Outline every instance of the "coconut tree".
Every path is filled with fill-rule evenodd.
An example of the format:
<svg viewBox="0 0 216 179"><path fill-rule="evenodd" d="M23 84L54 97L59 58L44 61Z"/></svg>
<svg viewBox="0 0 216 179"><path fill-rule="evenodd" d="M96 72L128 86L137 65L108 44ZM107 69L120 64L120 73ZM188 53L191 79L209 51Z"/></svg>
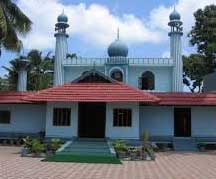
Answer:
<svg viewBox="0 0 216 179"><path fill-rule="evenodd" d="M43 56L41 52L37 50L33 50L28 53L27 58L30 62L30 66L29 64L27 71L28 73L27 88L28 90L35 91L47 88L52 86L53 78L53 62L53 57L50 57L50 53L49 53L45 56ZM18 73L18 64L19 58L17 58L10 61L10 67L3 67L8 73L6 76L10 90L15 90L17 85Z"/></svg>
<svg viewBox="0 0 216 179"><path fill-rule="evenodd" d="M31 21L20 9L12 0L0 0L0 43L1 47L3 47L7 50L16 51L20 51L20 50L22 46L21 40L19 39L18 34L23 35L27 34L31 29L32 22ZM1 48L0 50L0 56L1 54Z"/></svg>

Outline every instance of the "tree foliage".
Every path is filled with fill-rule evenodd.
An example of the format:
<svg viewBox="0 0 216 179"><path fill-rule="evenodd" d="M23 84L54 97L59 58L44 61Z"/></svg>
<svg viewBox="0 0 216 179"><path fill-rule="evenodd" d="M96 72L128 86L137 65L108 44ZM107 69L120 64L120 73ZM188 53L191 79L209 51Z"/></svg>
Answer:
<svg viewBox="0 0 216 179"><path fill-rule="evenodd" d="M194 14L195 20L195 24L192 28L192 29L188 35L189 36L191 45L197 47L197 53L199 54L192 54L188 57L183 57L184 69L184 84L185 84L189 87L192 92L195 92L195 89L198 88L198 91L201 92L201 86L204 76L214 71L215 66L216 52L216 6L214 5L210 5L208 6L207 6L203 9L198 9Z"/></svg>
<svg viewBox="0 0 216 179"><path fill-rule="evenodd" d="M207 73L213 72L213 68L211 63L208 62L203 55L197 54L191 54L189 57L183 56L183 61L184 67L183 65L184 75L184 84L189 88L191 92L195 92L195 89L198 88L198 92L201 92L202 88L201 90L203 78ZM189 76L189 80L188 78Z"/></svg>
<svg viewBox="0 0 216 179"><path fill-rule="evenodd" d="M15 51L20 51L20 50L22 46L21 44L21 40L19 39L18 34L24 35L30 31L32 23L30 19L19 9L16 4L11 1L13 0L0 0L0 45L2 45L5 49Z"/></svg>
<svg viewBox="0 0 216 179"><path fill-rule="evenodd" d="M192 45L197 47L197 51L198 53L203 55L209 59L209 62L213 62L215 60L216 56L216 5L209 5L211 6L207 6L202 10L203 9L198 9L194 14L195 20L195 24L190 32L188 36L190 37L190 42Z"/></svg>
<svg viewBox="0 0 216 179"><path fill-rule="evenodd" d="M49 53L44 57L42 56L42 52L41 52L37 50L33 50L28 53L27 58L30 62L30 66L29 64L27 71L28 72L27 89L31 91L35 91L47 88L52 86L53 80L53 73L52 75L53 69L53 61L54 63L53 57L50 57L50 53ZM9 88L9 90L16 90L17 85L18 73L19 68L18 66L18 62L19 58L17 58L10 61L10 67L2 67L4 68L8 71L8 75L6 76L8 80Z"/></svg>

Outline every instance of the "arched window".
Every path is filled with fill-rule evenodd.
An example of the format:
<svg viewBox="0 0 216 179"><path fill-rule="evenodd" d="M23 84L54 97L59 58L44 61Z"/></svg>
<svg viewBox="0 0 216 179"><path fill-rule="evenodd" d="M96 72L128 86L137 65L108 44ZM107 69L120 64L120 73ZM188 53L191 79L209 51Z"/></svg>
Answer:
<svg viewBox="0 0 216 179"><path fill-rule="evenodd" d="M123 75L121 71L119 70L114 70L110 73L112 74L110 75L112 79L122 82L123 80Z"/></svg>
<svg viewBox="0 0 216 179"><path fill-rule="evenodd" d="M147 71L143 73L139 80L139 83L140 89L145 90L154 90L155 88L155 78L153 73L149 71Z"/></svg>

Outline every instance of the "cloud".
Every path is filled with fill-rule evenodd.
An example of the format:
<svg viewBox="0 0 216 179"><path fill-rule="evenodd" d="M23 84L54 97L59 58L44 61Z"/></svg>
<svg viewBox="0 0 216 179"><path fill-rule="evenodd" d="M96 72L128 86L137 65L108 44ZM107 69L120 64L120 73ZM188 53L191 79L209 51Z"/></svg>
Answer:
<svg viewBox="0 0 216 179"><path fill-rule="evenodd" d="M105 6L94 4L87 6L83 3L75 5L71 4L66 6L57 0L18 0L17 4L27 15L34 23L32 32L25 38L23 38L24 46L29 49L34 48L44 49L47 48L53 48L55 43L53 35L54 33L54 25L55 25L57 16L61 13L63 9L69 18L70 27L68 30L70 37L77 36L83 41L91 45L98 46L106 46L112 41L116 38L117 27L119 27L121 34L121 38L129 43L146 43L144 42L159 43L163 37L160 31L157 31L146 25L143 20L138 18L132 14L124 14L120 17L112 14L110 10Z"/></svg>
<svg viewBox="0 0 216 179"><path fill-rule="evenodd" d="M174 7L166 7L163 5L159 5L150 12L149 16L142 19L137 17L133 14L125 14L118 16L114 14L105 6L97 4L92 4L88 6L85 3L65 5L58 0L18 0L17 3L20 8L31 18L34 24L32 32L24 38L23 37L24 47L28 49L36 48L41 49L53 49L55 45L54 30L54 25L55 25L57 16L61 13L63 9L69 18L70 27L68 31L70 38L76 37L87 44L98 48L102 48L106 46L116 38L117 27L119 27L121 38L129 44L140 43L168 43L167 32L170 30L167 24L169 20L169 15L173 8ZM207 5L214 3L215 0L179 0L176 5L176 9L181 13L184 24L184 31L183 46L184 48L188 47L188 40L186 36L194 23L194 19L193 14L198 8L202 8Z"/></svg>
<svg viewBox="0 0 216 179"><path fill-rule="evenodd" d="M178 1L175 5L175 6L177 10L181 15L182 20L183 22L184 34L187 35L191 29L194 24L194 18L193 14L196 10L200 8L204 8L206 5L215 4L215 0L178 0ZM152 10L149 17L149 23L151 27L161 31L168 30L168 28L167 24L169 19L168 20L168 15L172 12L173 8L174 7L166 7L162 5L160 5L160 6Z"/></svg>

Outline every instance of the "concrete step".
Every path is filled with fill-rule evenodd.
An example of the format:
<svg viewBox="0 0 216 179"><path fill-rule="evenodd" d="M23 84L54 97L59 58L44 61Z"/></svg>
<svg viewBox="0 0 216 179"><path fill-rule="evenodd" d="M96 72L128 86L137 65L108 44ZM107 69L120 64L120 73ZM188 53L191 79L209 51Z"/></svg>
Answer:
<svg viewBox="0 0 216 179"><path fill-rule="evenodd" d="M175 149L177 151L197 151L198 149L197 150L197 145L194 139L188 138L177 138L173 139L174 150Z"/></svg>
<svg viewBox="0 0 216 179"><path fill-rule="evenodd" d="M65 147L62 151L61 151L56 154L65 155L88 155L105 156L112 156L108 145L107 142L97 141L92 141L86 140L88 141L81 140L83 141L76 140L69 145Z"/></svg>

